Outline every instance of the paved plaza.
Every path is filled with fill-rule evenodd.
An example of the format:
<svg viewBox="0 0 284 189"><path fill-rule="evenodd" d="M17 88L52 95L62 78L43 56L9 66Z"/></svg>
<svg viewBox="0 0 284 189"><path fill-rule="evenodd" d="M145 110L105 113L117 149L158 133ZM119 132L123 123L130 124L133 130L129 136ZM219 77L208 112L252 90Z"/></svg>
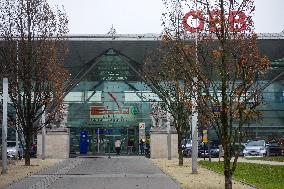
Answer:
<svg viewBox="0 0 284 189"><path fill-rule="evenodd" d="M115 156L111 158L103 157L75 158L66 160L56 165L39 172L29 177L23 179L5 188L6 189L59 189L63 188L74 189L88 189L92 188L97 189L163 189L167 188L174 189L181 189L181 186L165 174L148 159L143 157L133 157Z"/></svg>

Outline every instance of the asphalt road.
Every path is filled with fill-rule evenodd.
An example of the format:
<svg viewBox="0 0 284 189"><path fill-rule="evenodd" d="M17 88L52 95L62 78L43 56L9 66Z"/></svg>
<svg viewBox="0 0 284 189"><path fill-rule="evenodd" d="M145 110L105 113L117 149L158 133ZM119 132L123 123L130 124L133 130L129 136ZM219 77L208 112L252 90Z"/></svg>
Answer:
<svg viewBox="0 0 284 189"><path fill-rule="evenodd" d="M118 157L117 156L110 158L105 157L89 158L79 158L69 159L57 165L42 171L36 174L26 178L6 188L7 189L66 189L64 188L73 189L181 189L181 186L166 175L148 159L143 157Z"/></svg>

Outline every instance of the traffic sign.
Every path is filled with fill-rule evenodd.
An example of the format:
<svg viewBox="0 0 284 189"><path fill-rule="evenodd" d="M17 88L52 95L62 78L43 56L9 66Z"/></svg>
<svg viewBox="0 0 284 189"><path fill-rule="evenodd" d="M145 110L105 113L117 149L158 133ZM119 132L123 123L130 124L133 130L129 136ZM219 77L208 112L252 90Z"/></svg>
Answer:
<svg viewBox="0 0 284 189"><path fill-rule="evenodd" d="M140 122L139 125L139 129L143 129L144 131L145 127L145 123L144 122Z"/></svg>

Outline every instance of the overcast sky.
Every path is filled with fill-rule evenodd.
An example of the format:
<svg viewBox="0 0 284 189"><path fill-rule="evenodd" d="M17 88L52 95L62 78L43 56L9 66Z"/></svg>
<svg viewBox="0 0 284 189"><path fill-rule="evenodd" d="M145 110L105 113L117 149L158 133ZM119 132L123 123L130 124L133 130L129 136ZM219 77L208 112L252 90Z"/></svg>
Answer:
<svg viewBox="0 0 284 189"><path fill-rule="evenodd" d="M162 29L161 24L161 15L163 11L163 7L162 0L46 0L53 5L64 5L69 18L70 23L69 26L71 34L105 34L110 30L112 23L118 34L129 34L160 33ZM255 24L256 32L269 33L278 33L284 30L284 0L255 0L256 9L255 14Z"/></svg>

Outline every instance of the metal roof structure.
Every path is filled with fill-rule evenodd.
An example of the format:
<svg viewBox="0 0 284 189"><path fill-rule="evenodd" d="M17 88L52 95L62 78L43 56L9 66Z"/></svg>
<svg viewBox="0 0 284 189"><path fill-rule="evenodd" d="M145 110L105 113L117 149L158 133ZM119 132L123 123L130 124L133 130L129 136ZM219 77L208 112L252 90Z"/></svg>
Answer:
<svg viewBox="0 0 284 189"><path fill-rule="evenodd" d="M141 81L141 77L137 77L141 72L143 63L147 57L159 47L160 43L161 35L157 34L125 34L103 35L97 34L99 35L69 35L69 52L65 60L65 66L69 71L71 76L69 81L66 85L65 95L69 92L80 82L84 80L89 81ZM271 68L266 75L264 79L274 82L274 81L278 80L284 81L284 33L277 34L258 34L258 45L261 53L267 55L271 62Z"/></svg>
<svg viewBox="0 0 284 189"><path fill-rule="evenodd" d="M162 36L162 34L154 33L148 33L144 34L97 34L72 34L68 35L69 40L75 41L77 40L82 41L86 40L87 41L107 41L111 40L120 41L130 41L134 40L143 41L160 40ZM258 37L258 39L284 39L284 32L280 32L282 33L257 33ZM195 35L193 34L188 34L187 38L191 38L194 39Z"/></svg>
<svg viewBox="0 0 284 189"><path fill-rule="evenodd" d="M150 56L152 52L158 48L160 44L161 34L119 34L111 35L95 34L93 35L69 35L69 53L66 58L65 63L65 67L69 69L71 75L76 75L83 67L87 66L90 61L100 56L105 52L106 52L110 49L114 49L118 53L131 60L132 60L133 66L140 67L143 63L146 58ZM271 63L274 68L284 67L284 33L266 34L263 33L258 35L258 45L262 54L266 55L270 59Z"/></svg>

